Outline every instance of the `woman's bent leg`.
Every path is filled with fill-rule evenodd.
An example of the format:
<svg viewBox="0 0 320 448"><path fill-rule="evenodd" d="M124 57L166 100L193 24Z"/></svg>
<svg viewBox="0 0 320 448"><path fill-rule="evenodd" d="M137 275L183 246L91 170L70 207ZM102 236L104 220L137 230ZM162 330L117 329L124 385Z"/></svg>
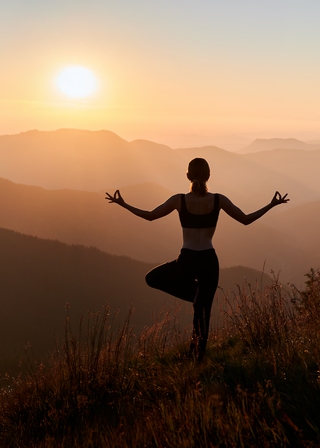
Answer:
<svg viewBox="0 0 320 448"><path fill-rule="evenodd" d="M147 273L145 278L148 285L153 288L157 289L186 301L193 303L197 290L197 281L193 278L187 275L178 259L158 266Z"/></svg>

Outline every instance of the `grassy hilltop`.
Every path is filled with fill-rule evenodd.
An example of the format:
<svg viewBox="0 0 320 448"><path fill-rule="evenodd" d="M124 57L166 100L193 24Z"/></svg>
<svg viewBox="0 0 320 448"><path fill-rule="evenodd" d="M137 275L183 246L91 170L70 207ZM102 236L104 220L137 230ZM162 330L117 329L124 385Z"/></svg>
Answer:
<svg viewBox="0 0 320 448"><path fill-rule="evenodd" d="M47 366L35 363L31 355L26 361L26 374L24 378L17 378L1 391L0 404L0 445L13 447L196 447L314 447L320 445L320 405L319 372L320 350L319 339L320 273L311 270L304 291L293 290L288 295L276 279L262 291L247 284L226 299L223 328L211 334L206 360L200 364L189 358L184 334L178 331L170 315L160 317L151 329L146 330L136 337L132 333L129 319L120 330L114 332L114 317L110 316L108 310L91 316L74 330L71 317L66 320L64 342L58 343Z"/></svg>

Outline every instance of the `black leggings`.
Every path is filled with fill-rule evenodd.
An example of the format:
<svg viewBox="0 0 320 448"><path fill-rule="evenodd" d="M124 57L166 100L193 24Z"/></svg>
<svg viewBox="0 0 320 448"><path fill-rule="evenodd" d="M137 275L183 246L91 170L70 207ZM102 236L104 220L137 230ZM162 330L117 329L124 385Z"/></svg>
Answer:
<svg viewBox="0 0 320 448"><path fill-rule="evenodd" d="M146 281L149 286L160 290L186 301L193 303L194 310L193 327L193 338L190 349L196 352L199 358L203 356L206 346L208 337L210 316L213 299L218 285L219 273L219 264L215 249L211 249L200 251L196 251L182 248L179 256L176 260L161 265L148 272L146 276Z"/></svg>

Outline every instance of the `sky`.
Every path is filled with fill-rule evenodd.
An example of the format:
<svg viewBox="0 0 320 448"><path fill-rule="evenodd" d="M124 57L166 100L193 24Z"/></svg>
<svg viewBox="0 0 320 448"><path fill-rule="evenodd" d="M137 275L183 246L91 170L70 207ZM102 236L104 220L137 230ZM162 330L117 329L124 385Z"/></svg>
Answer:
<svg viewBox="0 0 320 448"><path fill-rule="evenodd" d="M51 130L62 128L75 128L93 130L108 129L127 139L144 138L166 143L182 141L186 137L203 137L203 141L217 138L242 139L281 137L295 137L305 141L320 140L320 59L319 55L320 33L320 0L107 0L56 0L52 2L41 0L11 0L0 5L0 50L2 55L0 93L0 134L14 134L32 129ZM85 98L70 98L57 87L56 80L62 69L77 64L92 71L98 83L95 92Z"/></svg>

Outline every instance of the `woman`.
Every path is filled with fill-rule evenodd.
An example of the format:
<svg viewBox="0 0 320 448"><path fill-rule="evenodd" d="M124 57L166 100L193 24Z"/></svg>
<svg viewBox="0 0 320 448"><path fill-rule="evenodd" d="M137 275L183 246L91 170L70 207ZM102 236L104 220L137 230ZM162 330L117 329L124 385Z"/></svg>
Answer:
<svg viewBox="0 0 320 448"><path fill-rule="evenodd" d="M113 196L108 193L106 198L111 203L116 203L139 217L150 221L161 218L176 210L178 211L182 229L183 243L180 255L176 260L159 266L150 271L146 276L146 281L149 286L163 291L179 298L193 303L194 310L193 325L193 334L190 351L198 360L202 359L205 352L209 331L210 316L213 299L218 285L219 273L219 263L212 242L220 210L221 209L234 219L245 225L250 224L260 218L274 206L288 202L287 194L282 197L279 192L276 192L270 203L264 207L250 214L245 214L226 197L220 194L213 194L208 192L206 184L210 176L210 169L206 159L196 158L189 163L187 177L191 183L190 192L186 194L178 194L171 196L168 200L151 211L147 211L136 208L126 203L117 189Z"/></svg>

